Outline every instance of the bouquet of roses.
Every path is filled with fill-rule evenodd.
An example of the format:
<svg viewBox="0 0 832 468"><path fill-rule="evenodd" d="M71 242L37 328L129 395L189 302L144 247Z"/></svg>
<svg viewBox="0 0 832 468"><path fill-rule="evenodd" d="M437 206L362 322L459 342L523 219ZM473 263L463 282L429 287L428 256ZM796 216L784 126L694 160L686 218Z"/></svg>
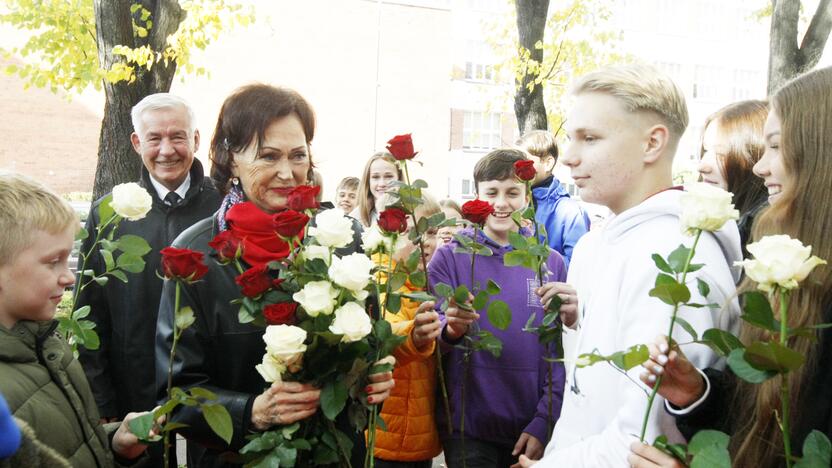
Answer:
<svg viewBox="0 0 832 468"><path fill-rule="evenodd" d="M240 322L264 326L266 351L257 369L266 382L291 381L313 384L321 389L321 410L311 417L294 424L278 427L249 437L250 442L240 451L249 459L249 466L308 466L334 464L348 465L353 442L350 437L335 426L335 418L345 412L353 429L360 431L366 426L369 403L363 391L368 373L393 370L391 365L374 365L377 359L389 355L400 342L392 333L388 322L371 318L364 303L369 300L373 306L376 298L368 293L376 288L372 282L373 262L363 253L339 255L353 240L352 222L337 210L322 211L315 216L318 205L315 198L320 187L300 186L288 198L289 209L273 215L274 239L288 244L287 257L249 268L244 267L245 249L258 247L237 236L232 227L218 235L211 243L220 262L237 267L242 296L238 301ZM231 209L244 209L245 202ZM308 225L314 215L315 226Z"/></svg>

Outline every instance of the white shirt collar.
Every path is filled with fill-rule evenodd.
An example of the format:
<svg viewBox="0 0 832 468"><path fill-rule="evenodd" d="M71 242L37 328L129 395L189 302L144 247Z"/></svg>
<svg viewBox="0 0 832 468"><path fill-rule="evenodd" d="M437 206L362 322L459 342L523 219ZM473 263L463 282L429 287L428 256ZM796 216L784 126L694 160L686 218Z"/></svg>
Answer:
<svg viewBox="0 0 832 468"><path fill-rule="evenodd" d="M164 201L166 195L171 191L159 182L151 175L149 178L151 183L156 191L160 199ZM183 200L187 192L190 187L190 173L188 173L184 181L175 191Z"/></svg>

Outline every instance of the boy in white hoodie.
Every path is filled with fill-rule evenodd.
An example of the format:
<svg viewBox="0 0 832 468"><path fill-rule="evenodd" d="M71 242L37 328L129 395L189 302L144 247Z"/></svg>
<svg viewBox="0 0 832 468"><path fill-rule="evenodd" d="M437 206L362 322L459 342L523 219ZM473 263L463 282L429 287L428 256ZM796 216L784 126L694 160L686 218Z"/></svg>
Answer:
<svg viewBox="0 0 832 468"><path fill-rule="evenodd" d="M608 355L638 344L651 343L658 335L666 333L673 308L647 294L654 286L658 271L650 256L655 252L664 257L683 243L689 247L693 239L682 234L679 219L681 188L673 187L671 170L674 153L689 119L682 91L668 78L650 66L628 65L605 68L580 78L574 88L575 100L565 124L570 141L561 161L570 168L582 200L607 206L614 213L604 228L584 235L575 247L567 282L558 292L569 294L570 284L578 293L578 314L563 317L573 349L567 349L567 377L562 413L543 458L536 467L628 467L629 445L638 438L647 404L645 388L638 380L638 367L625 374L605 363L577 369L573 357L595 351ZM715 234L702 233L693 262L706 265L688 276L693 302L727 305L722 309L682 307L679 314L700 333L712 327L734 328L739 309L734 296L737 274L732 264L741 257L737 227L732 220ZM672 417L665 414L663 400L655 398L645 439L650 443L661 433L676 441L681 439ZM704 345L685 346L685 351L698 366L718 366L718 357ZM707 282L712 288L707 298L702 298L695 286L697 277ZM677 325L680 342L691 340ZM522 467L534 463L521 459Z"/></svg>

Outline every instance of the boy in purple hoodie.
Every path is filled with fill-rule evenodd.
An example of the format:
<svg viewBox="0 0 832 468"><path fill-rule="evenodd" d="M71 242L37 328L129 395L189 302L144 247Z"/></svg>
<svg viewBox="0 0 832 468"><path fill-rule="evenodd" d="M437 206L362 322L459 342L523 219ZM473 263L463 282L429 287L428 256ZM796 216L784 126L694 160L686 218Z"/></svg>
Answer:
<svg viewBox="0 0 832 468"><path fill-rule="evenodd" d="M490 299L506 301L512 313L511 325L504 331L492 326L486 318L480 319L480 311L466 311L451 301L442 318L444 322L439 342L443 352L453 431L447 434L447 419L442 405L437 405L438 421L447 464L450 468L463 467L463 457L468 468L505 467L515 463L520 453L537 460L548 440L549 394L549 364L543 357L555 357L553 350L540 345L536 335L522 330L530 315L535 312L539 321L553 294L575 303L556 282L565 281L566 271L561 255L553 250L546 264L546 284L538 289L535 272L521 266L508 267L503 264L504 255L513 249L509 242L509 232L520 230L511 217L512 212L523 209L530 202L525 184L515 178L513 164L527 158L520 150L500 149L487 154L475 166L474 177L478 198L494 205L494 213L488 216L483 229L477 233L477 242L484 244L493 252L493 256L477 256L476 271L471 279L471 254L454 252L457 240L438 248L428 268L430 284L444 283L454 288L464 284L470 288L473 282L485 286L490 279L501 285L501 292ZM471 328L489 331L502 341L503 348L499 359L484 351L473 352L465 364L464 336ZM564 384L564 369L560 363L554 363L552 375L552 425L559 416ZM465 408L464 451L461 434L463 379ZM462 236L473 237L474 231L469 228L460 232ZM527 236L532 233L524 228L520 233Z"/></svg>

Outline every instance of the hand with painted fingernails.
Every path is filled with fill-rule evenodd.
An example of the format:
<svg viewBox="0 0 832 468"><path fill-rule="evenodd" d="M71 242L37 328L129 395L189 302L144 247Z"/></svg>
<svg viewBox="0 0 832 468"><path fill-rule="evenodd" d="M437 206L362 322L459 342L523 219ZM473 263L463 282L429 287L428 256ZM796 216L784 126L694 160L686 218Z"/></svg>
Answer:
<svg viewBox="0 0 832 468"><path fill-rule="evenodd" d="M691 362L690 362L675 343L672 349L668 346L667 337L662 335L657 337L654 343L648 344L650 358L642 364L643 370L639 377L641 381L651 388L655 385L659 376L663 376L658 394L677 407L684 408L690 405L703 396L706 387L703 377Z"/></svg>

